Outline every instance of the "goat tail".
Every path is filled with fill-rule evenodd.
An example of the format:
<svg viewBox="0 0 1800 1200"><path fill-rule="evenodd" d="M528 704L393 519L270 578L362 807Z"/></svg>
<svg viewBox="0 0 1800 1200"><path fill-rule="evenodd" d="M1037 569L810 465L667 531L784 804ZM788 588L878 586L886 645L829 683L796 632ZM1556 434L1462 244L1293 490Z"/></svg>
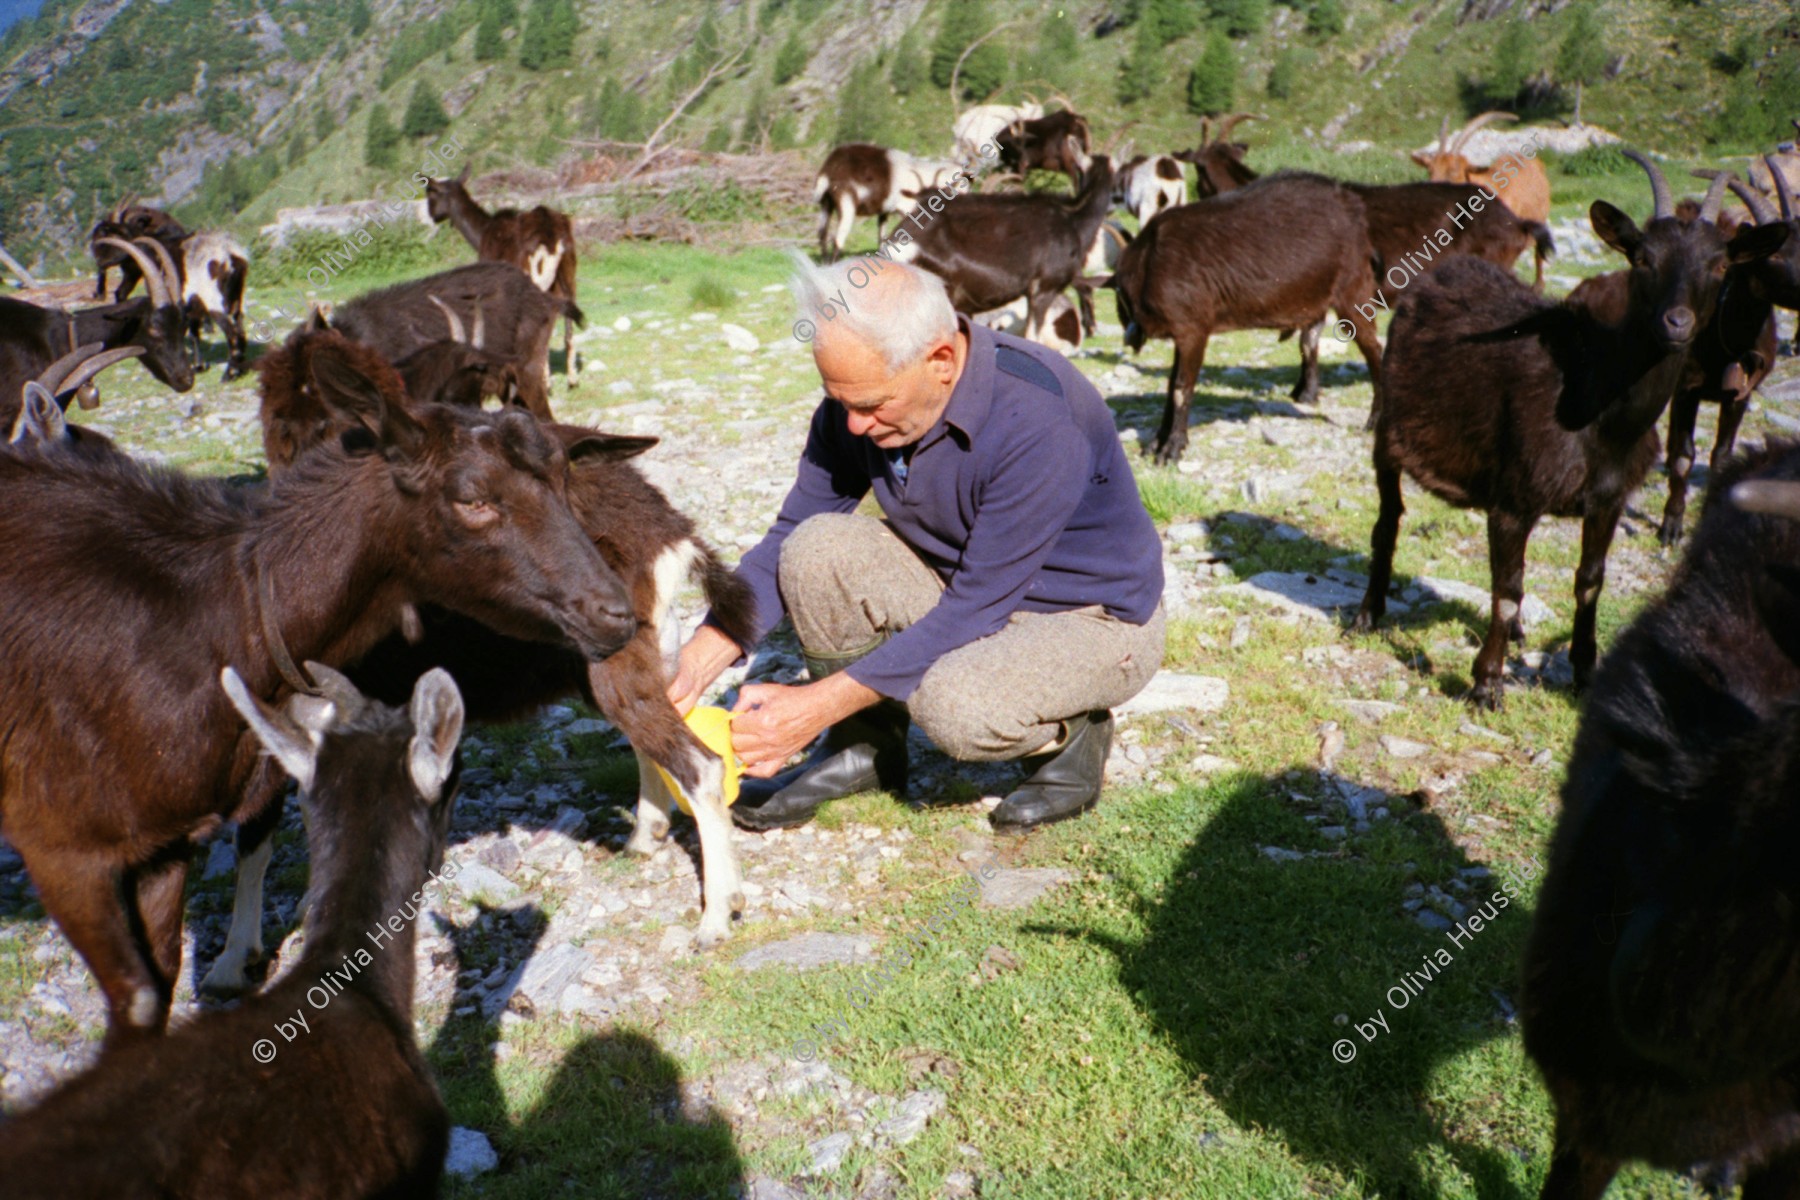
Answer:
<svg viewBox="0 0 1800 1200"><path fill-rule="evenodd" d="M741 646L753 645L757 635L754 594L751 587L722 562L712 548L696 538L695 544L699 552L697 563L702 591L711 609L712 619L724 633Z"/></svg>
<svg viewBox="0 0 1800 1200"><path fill-rule="evenodd" d="M585 327L585 315L578 305L571 299L556 297L561 315L570 320L578 327Z"/></svg>
<svg viewBox="0 0 1800 1200"><path fill-rule="evenodd" d="M1551 230L1545 223L1534 221L1528 221L1524 223L1526 229L1530 234L1536 246L1538 254L1546 258L1554 256L1556 248Z"/></svg>

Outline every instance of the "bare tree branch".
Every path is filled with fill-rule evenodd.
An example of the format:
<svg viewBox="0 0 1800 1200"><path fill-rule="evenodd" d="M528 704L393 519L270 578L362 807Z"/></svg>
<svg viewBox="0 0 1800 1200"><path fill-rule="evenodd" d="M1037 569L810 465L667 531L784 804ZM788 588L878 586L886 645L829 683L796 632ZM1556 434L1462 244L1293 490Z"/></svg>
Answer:
<svg viewBox="0 0 1800 1200"><path fill-rule="evenodd" d="M657 143L664 133L712 84L738 61L748 49L747 44L713 65L698 84L679 101L673 110L651 133L645 141L643 153L639 160L622 178L631 178L646 169L664 151L657 149Z"/></svg>
<svg viewBox="0 0 1800 1200"><path fill-rule="evenodd" d="M5 251L4 247L0 247L0 265L3 265L14 273L25 287L37 287L40 283L18 261Z"/></svg>

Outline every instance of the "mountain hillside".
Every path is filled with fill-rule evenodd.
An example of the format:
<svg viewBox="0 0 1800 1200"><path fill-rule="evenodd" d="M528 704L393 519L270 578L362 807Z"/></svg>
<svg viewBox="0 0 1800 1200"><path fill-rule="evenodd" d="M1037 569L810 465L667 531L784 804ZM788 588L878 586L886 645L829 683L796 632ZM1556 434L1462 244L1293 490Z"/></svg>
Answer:
<svg viewBox="0 0 1800 1200"><path fill-rule="evenodd" d="M1782 0L1180 0L1108 0L1048 9L1011 0L666 0L650 5L584 0L55 0L0 38L0 240L26 263L73 265L95 215L127 194L170 206L189 223L223 223L249 235L282 208L404 193L438 134L454 129L477 171L575 164L607 143L642 143L710 73L708 84L657 141L702 150L821 149L835 140L866 139L942 154L957 104L1062 94L1090 116L1102 143L1121 135L1139 150L1192 145L1202 111L1259 110L1271 120L1248 128L1269 160L1374 177L1410 178L1415 172L1396 151L1428 141L1440 125L1497 105L1545 122L1572 119L1579 92L1583 119L1664 154L1711 157L1771 148L1800 113L1800 17ZM960 51L997 26L963 61L955 101L946 87Z"/></svg>

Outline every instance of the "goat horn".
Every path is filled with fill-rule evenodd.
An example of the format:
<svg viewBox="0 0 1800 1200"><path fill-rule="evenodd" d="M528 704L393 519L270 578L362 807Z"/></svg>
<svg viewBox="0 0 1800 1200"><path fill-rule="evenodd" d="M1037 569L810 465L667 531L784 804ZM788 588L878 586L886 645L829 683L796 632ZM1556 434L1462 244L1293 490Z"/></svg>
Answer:
<svg viewBox="0 0 1800 1200"><path fill-rule="evenodd" d="M137 265L149 290L152 307L159 308L171 304L167 284L158 265L136 245L121 238L105 237L97 240L97 244L110 245L116 247L131 257Z"/></svg>
<svg viewBox="0 0 1800 1200"><path fill-rule="evenodd" d="M1519 119L1517 115L1496 110L1492 110L1479 115L1466 124L1455 140L1450 149L1452 153L1460 154L1464 145L1472 136L1486 125L1496 120L1515 121Z"/></svg>
<svg viewBox="0 0 1800 1200"><path fill-rule="evenodd" d="M470 344L478 350L483 348L484 334L484 324L482 308L478 298L475 303L473 317L473 326L470 340Z"/></svg>
<svg viewBox="0 0 1800 1200"><path fill-rule="evenodd" d="M1447 113L1441 120L1437 151L1440 156L1448 154L1449 128L1449 117Z"/></svg>
<svg viewBox="0 0 1800 1200"><path fill-rule="evenodd" d="M142 355L145 351L144 347L134 345L103 351L76 364L70 374L52 384L42 378L38 381L58 395L80 389L103 370L119 362ZM84 402L83 407L93 407L91 403ZM91 347L81 347L83 352ZM98 342L89 346L99 346Z"/></svg>
<svg viewBox="0 0 1800 1200"><path fill-rule="evenodd" d="M1212 139L1212 118L1209 116L1202 116L1200 124L1201 128L1201 142L1202 148L1211 143Z"/></svg>
<svg viewBox="0 0 1800 1200"><path fill-rule="evenodd" d="M1750 210L1759 225L1779 222L1782 218L1767 198L1750 186L1732 177L1728 182L1728 187Z"/></svg>
<svg viewBox="0 0 1800 1200"><path fill-rule="evenodd" d="M132 240L146 246L154 253L164 270L172 291L179 294L183 291L183 276L172 256L162 242L153 238L140 237Z"/></svg>
<svg viewBox="0 0 1800 1200"><path fill-rule="evenodd" d="M1731 172L1720 172L1713 178L1702 203L1698 219L1710 223L1716 223L1727 183L1733 177Z"/></svg>
<svg viewBox="0 0 1800 1200"><path fill-rule="evenodd" d="M1217 140L1221 142L1228 141L1233 130L1240 123L1246 120L1269 120L1265 114L1245 113L1239 112L1230 114L1222 119L1217 134Z"/></svg>
<svg viewBox="0 0 1800 1200"><path fill-rule="evenodd" d="M1783 480L1759 479L1741 482L1734 486L1729 494L1734 505L1743 511L1778 516L1800 520L1800 482Z"/></svg>
<svg viewBox="0 0 1800 1200"><path fill-rule="evenodd" d="M428 297L432 303L438 306L445 316L448 323L451 340L460 343L466 343L467 338L465 329L459 316L436 295Z"/></svg>
<svg viewBox="0 0 1800 1200"><path fill-rule="evenodd" d="M1652 220L1668 218L1673 215L1673 203L1668 182L1661 172L1652 161L1634 149L1624 148L1621 152L1644 169L1649 178L1653 193L1653 211Z"/></svg>
<svg viewBox="0 0 1800 1200"><path fill-rule="evenodd" d="M1771 174L1780 204L1782 220L1794 220L1797 214L1793 195L1785 175L1778 169L1773 156L1764 155L1764 162Z"/></svg>
<svg viewBox="0 0 1800 1200"><path fill-rule="evenodd" d="M62 388L63 382L80 364L105 350L102 342L92 342L77 347L53 362L38 375L36 382L54 394Z"/></svg>

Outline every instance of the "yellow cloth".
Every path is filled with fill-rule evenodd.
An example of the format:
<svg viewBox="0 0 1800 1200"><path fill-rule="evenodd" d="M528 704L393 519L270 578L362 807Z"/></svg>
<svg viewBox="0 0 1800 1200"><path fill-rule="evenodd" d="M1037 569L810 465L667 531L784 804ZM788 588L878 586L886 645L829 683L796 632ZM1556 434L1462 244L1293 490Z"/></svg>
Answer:
<svg viewBox="0 0 1800 1200"><path fill-rule="evenodd" d="M723 793L726 806L731 806L739 796L742 768L732 747L731 732L732 712L715 706L697 706L686 716L686 723L699 740L723 760ZM657 768L683 812L693 815L690 801L674 778L659 764Z"/></svg>

